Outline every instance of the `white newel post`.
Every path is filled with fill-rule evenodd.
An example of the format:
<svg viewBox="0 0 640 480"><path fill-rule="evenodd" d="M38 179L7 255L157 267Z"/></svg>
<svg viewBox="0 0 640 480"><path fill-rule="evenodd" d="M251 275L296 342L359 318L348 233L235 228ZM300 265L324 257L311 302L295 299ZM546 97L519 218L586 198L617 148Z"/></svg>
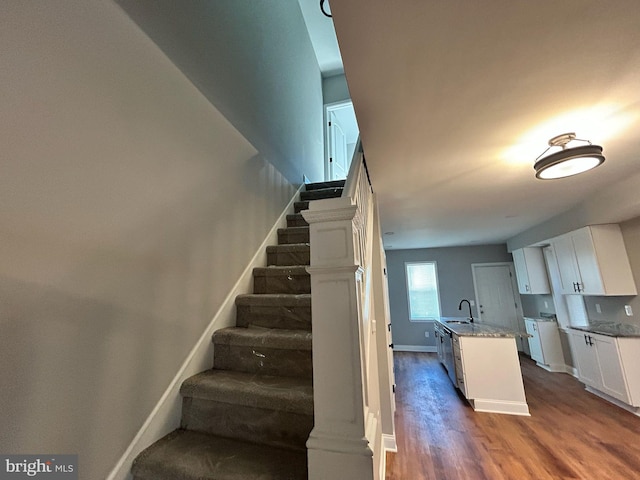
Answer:
<svg viewBox="0 0 640 480"><path fill-rule="evenodd" d="M362 212L348 196L311 202L309 210L303 212L303 216L310 225L311 247L311 265L308 269L311 277L312 299L314 413L314 426L307 443L310 480L374 480L374 458L366 434L360 331L358 316L363 269L361 263L361 238L357 230L363 223Z"/></svg>

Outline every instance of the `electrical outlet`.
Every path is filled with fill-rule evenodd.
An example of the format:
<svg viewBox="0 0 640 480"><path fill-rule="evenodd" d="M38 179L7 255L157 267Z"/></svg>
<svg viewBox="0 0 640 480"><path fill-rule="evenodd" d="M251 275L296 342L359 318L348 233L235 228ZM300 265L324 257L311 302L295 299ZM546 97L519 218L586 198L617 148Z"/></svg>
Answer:
<svg viewBox="0 0 640 480"><path fill-rule="evenodd" d="M625 312L627 316L633 316L633 314L632 309L630 305L625 305Z"/></svg>
<svg viewBox="0 0 640 480"><path fill-rule="evenodd" d="M425 331L425 338L429 338L430 334L429 335L429 331Z"/></svg>
<svg viewBox="0 0 640 480"><path fill-rule="evenodd" d="M548 308L548 302L546 301L544 301L545 308Z"/></svg>
<svg viewBox="0 0 640 480"><path fill-rule="evenodd" d="M474 300L470 300L470 306L473 306L471 307L475 306L475 302Z"/></svg>
<svg viewBox="0 0 640 480"><path fill-rule="evenodd" d="M595 304L596 312L598 313L602 313L600 304Z"/></svg>

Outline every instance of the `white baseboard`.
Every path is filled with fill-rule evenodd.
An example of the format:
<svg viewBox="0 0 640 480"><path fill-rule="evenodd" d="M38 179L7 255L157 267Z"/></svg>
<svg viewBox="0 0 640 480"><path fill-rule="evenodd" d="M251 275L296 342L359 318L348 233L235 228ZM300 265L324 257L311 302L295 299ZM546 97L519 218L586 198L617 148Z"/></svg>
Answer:
<svg viewBox="0 0 640 480"><path fill-rule="evenodd" d="M545 370L552 373L567 373L567 366L563 364L553 364L547 365L536 362L536 365Z"/></svg>
<svg viewBox="0 0 640 480"><path fill-rule="evenodd" d="M387 434L382 434L383 443L383 447L385 452L392 452L396 453L398 451L397 448L396 436L395 435Z"/></svg>
<svg viewBox="0 0 640 480"><path fill-rule="evenodd" d="M473 399L469 399L469 402L475 411L480 412L505 414L525 416L530 416L528 406L526 402L499 401L497 400Z"/></svg>
<svg viewBox="0 0 640 480"><path fill-rule="evenodd" d="M565 368L566 372L576 378L579 378L577 369L568 365L565 365Z"/></svg>
<svg viewBox="0 0 640 480"><path fill-rule="evenodd" d="M401 352L425 352L434 353L437 351L435 346L430 346L408 345L398 345L394 344L393 350Z"/></svg>
<svg viewBox="0 0 640 480"><path fill-rule="evenodd" d="M585 390L613 404L637 416L640 416L640 408L627 404L605 393L593 388L589 386L585 386Z"/></svg>
<svg viewBox="0 0 640 480"><path fill-rule="evenodd" d="M286 217L293 209L293 203L297 200L304 185L301 185L272 228L262 243L196 344L190 352L168 387L124 453L105 480L132 480L130 472L133 461L139 453L160 438L179 427L181 415L182 401L179 391L184 380L196 374L212 367L213 354L212 335L218 329L235 325L236 316L235 299L238 295L252 292L253 279L252 274L254 267L266 266L266 247L277 243L277 229L286 226Z"/></svg>

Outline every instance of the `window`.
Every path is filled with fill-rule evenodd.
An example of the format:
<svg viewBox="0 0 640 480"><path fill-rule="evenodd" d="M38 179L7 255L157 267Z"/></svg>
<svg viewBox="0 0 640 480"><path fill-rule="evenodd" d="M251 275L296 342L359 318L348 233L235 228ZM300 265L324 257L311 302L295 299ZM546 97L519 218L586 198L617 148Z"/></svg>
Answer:
<svg viewBox="0 0 640 480"><path fill-rule="evenodd" d="M436 262L417 262L415 263L405 263L406 273L409 308L409 317L410 321L431 321L441 316L437 276L437 267Z"/></svg>

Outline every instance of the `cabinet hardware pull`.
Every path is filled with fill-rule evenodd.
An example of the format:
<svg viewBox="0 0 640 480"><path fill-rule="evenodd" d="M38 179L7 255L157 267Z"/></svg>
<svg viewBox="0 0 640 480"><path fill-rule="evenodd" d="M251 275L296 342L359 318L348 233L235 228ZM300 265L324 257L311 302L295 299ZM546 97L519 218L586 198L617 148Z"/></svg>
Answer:
<svg viewBox="0 0 640 480"><path fill-rule="evenodd" d="M392 342L390 345L389 343L389 348L393 349L394 348L394 344Z"/></svg>
<svg viewBox="0 0 640 480"><path fill-rule="evenodd" d="M583 335L585 340L585 344L588 346L589 345L587 335Z"/></svg>

